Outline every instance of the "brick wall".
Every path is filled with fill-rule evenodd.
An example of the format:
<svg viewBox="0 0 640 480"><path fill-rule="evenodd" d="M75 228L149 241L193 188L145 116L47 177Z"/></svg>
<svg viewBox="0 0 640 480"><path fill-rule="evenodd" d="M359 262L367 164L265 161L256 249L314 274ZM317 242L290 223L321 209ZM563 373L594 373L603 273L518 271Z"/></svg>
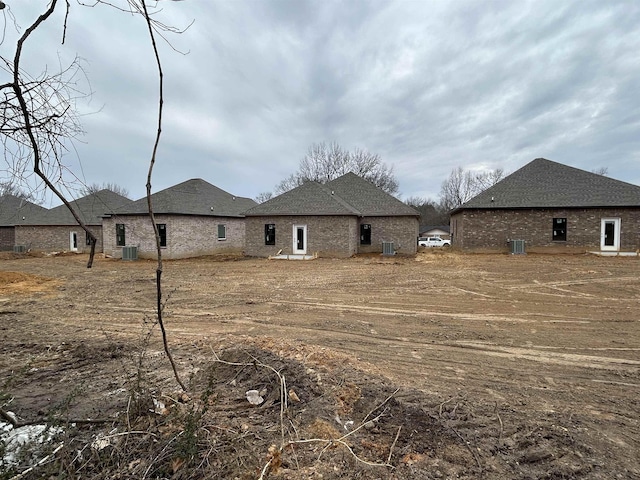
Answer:
<svg viewBox="0 0 640 480"><path fill-rule="evenodd" d="M80 226L29 226L21 225L15 227L15 243L18 245L25 245L33 251L42 251L46 252L59 251L71 251L71 246L70 237L72 232L75 232L77 236L77 251L80 253L88 253L91 247L86 245L86 233ZM96 252L102 252L102 227L93 225L88 228L97 236Z"/></svg>
<svg viewBox="0 0 640 480"><path fill-rule="evenodd" d="M0 226L0 251L12 251L15 244L15 230L13 226Z"/></svg>
<svg viewBox="0 0 640 480"><path fill-rule="evenodd" d="M277 254L280 250L285 254L293 254L293 225L307 225L307 254L318 253L319 256L330 257L348 257L357 253L382 252L382 241L393 241L397 252L411 254L416 252L416 242L418 231L418 221L416 217L372 217L359 219L354 216L275 216L271 217L246 217L246 246L245 251L247 255L264 257ZM370 246L360 246L360 223L372 224L372 241ZM276 224L276 238L275 245L265 245L265 224Z"/></svg>
<svg viewBox="0 0 640 480"><path fill-rule="evenodd" d="M244 248L245 230L244 218L214 217L210 216L162 215L156 215L156 223L167 225L167 245L162 252L163 258L170 259L185 258L226 253L233 254L241 254ZM122 247L116 246L116 224L122 222L125 226L125 242L127 246L137 246L139 258L157 258L155 239L152 226L147 215L104 218L103 223L105 253L118 258L122 258ZM226 240L218 240L218 224L224 224L226 228Z"/></svg>
<svg viewBox="0 0 640 480"><path fill-rule="evenodd" d="M360 219L360 224L371 224L371 246L358 245L358 253L371 253L382 252L382 242L393 242L396 252L402 254L415 254L417 251L417 239L419 231L419 223L417 217L364 217ZM359 237L360 227L358 224L358 233L357 238L359 244Z"/></svg>
<svg viewBox="0 0 640 480"><path fill-rule="evenodd" d="M525 239L527 252L543 251L548 252L582 252L592 250L600 250L601 218L620 218L620 250L625 251L634 251L640 248L640 209L533 209L511 210L465 210L452 216L451 221L453 245L466 250L501 250L508 251L508 239ZM552 241L552 226L554 218L567 218L567 241Z"/></svg>

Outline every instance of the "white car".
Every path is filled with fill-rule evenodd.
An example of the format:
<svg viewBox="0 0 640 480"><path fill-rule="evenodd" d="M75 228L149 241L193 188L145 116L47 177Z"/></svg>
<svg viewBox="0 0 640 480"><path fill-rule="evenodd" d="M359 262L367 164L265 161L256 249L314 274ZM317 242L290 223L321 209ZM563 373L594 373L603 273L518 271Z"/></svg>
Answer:
<svg viewBox="0 0 640 480"><path fill-rule="evenodd" d="M442 239L439 237L418 237L418 246L423 247L451 247L451 241Z"/></svg>

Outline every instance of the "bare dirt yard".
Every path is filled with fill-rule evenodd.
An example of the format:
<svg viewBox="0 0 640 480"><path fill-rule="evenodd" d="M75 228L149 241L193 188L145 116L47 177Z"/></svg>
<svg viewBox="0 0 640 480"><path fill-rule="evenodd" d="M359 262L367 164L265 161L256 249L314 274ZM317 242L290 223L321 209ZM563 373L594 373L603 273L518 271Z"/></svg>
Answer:
<svg viewBox="0 0 640 480"><path fill-rule="evenodd" d="M640 261L636 258L604 258L586 255L467 255L436 250L409 257L366 256L336 260L288 261L245 258L208 258L164 262L164 313L169 344L187 392L183 393L173 377L155 318L155 262L97 259L92 269L85 269L86 256L45 257L4 255L0 260L0 402L3 414L15 413L14 425L54 424L49 442L3 458L1 478L79 478L426 479L443 478L532 479L640 479ZM250 390L263 401L254 406L246 398Z"/></svg>

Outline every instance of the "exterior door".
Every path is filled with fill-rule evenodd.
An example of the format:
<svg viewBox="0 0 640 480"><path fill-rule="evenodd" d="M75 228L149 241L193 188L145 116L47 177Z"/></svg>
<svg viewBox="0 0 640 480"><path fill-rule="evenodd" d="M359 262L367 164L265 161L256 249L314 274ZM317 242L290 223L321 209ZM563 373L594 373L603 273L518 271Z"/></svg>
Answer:
<svg viewBox="0 0 640 480"><path fill-rule="evenodd" d="M77 233L75 232L70 232L70 251L77 251L78 249Z"/></svg>
<svg viewBox="0 0 640 480"><path fill-rule="evenodd" d="M620 218L603 218L601 221L601 251L619 251L620 247Z"/></svg>
<svg viewBox="0 0 640 480"><path fill-rule="evenodd" d="M293 254L306 254L307 246L307 225L293 225Z"/></svg>

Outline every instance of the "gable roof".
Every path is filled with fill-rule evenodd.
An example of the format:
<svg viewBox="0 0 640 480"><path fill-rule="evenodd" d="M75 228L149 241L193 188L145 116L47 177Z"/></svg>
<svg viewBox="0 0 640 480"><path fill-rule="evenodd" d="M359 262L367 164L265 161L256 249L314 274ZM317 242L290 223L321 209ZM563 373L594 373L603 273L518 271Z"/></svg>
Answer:
<svg viewBox="0 0 640 480"><path fill-rule="evenodd" d="M296 188L271 199L245 212L245 216L312 215L397 216L419 216L417 211L385 192L368 181L352 173L348 173L324 185L314 181L309 181Z"/></svg>
<svg viewBox="0 0 640 480"><path fill-rule="evenodd" d="M13 195L4 195L0 197L0 226L12 226L18 224L23 224L27 219L31 219L34 215L38 215L47 211L47 209L24 199Z"/></svg>
<svg viewBox="0 0 640 480"><path fill-rule="evenodd" d="M585 208L610 207L640 207L640 187L624 182L551 161L539 157L454 210L452 214L465 209L552 208L572 208L581 207Z"/></svg>
<svg viewBox="0 0 640 480"><path fill-rule="evenodd" d="M243 212L257 203L249 198L235 196L201 179L191 179L155 193L151 195L154 214L204 215L211 216L241 217ZM114 212L118 215L142 215L148 213L147 197L144 197L123 207Z"/></svg>
<svg viewBox="0 0 640 480"><path fill-rule="evenodd" d="M70 202L80 218L86 225L100 225L102 216L106 213L113 212L118 208L127 203L131 202L131 200L108 189L104 189L95 193L90 194ZM33 216L22 223L24 225L56 226L65 225L76 225L77 222L65 204L63 204Z"/></svg>

